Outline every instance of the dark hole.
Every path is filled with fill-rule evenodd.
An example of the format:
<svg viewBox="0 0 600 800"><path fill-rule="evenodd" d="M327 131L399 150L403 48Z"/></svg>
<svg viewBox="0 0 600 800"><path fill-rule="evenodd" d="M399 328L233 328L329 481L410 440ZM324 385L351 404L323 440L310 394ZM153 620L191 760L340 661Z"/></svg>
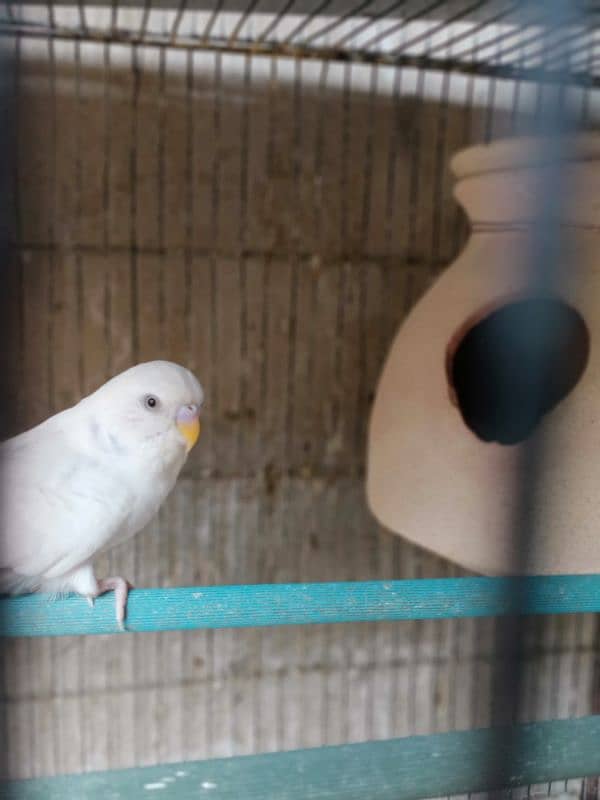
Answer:
<svg viewBox="0 0 600 800"><path fill-rule="evenodd" d="M585 322L579 313L562 301L554 298L530 298L502 305L466 327L464 335L458 334L449 346L448 361L448 374L455 398L465 423L480 439L510 445L523 441L531 434L541 418L558 404L576 386L586 368L589 352L589 335ZM546 335L549 326L552 335Z"/></svg>

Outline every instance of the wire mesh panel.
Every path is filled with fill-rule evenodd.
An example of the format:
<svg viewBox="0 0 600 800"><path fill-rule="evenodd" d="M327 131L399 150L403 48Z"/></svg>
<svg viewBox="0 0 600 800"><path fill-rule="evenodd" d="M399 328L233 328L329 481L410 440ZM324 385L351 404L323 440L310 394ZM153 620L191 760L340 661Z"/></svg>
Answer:
<svg viewBox="0 0 600 800"><path fill-rule="evenodd" d="M81 3L75 6L51 3L6 3L5 30L17 30L32 36L131 42L184 47L347 60L382 64L426 66L508 76L545 73L547 79L559 76L588 83L600 81L600 69L597 52L598 5L592 0L561 4L556 25L550 22L546 7L535 0L381 0L357 0L353 3L333 0L221 0L215 3L192 0L96 3L91 10Z"/></svg>
<svg viewBox="0 0 600 800"><path fill-rule="evenodd" d="M556 101L555 79L569 77L559 99L574 128L597 129L600 112L596 5L578 4L589 16L585 27L566 3L560 38L545 27L541 3L443 2L265 2L239 3L6 4L2 30L18 65L13 77L17 134L13 243L6 294L18 318L19 346L9 359L13 413L2 434L13 434L68 405L132 362L164 357L187 364L209 388L203 438L158 520L141 537L104 558L98 572L120 569L139 586L457 576L459 570L380 530L366 510L364 495L365 430L377 378L396 326L465 241L467 225L452 197L448 158L466 144L535 132L546 104ZM451 620L254 631L172 632L113 638L18 640L6 645L2 688L9 775L20 777L330 744L487 725L490 719L493 674L498 661L494 620ZM576 716L593 711L594 664L598 657L596 621L588 615L527 621L521 719ZM580 784L540 789L571 795Z"/></svg>

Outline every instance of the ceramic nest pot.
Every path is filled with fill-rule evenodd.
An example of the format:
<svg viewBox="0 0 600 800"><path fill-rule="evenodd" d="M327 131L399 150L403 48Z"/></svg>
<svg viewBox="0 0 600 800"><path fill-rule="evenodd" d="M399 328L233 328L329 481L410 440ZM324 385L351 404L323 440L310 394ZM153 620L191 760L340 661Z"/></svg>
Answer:
<svg viewBox="0 0 600 800"><path fill-rule="evenodd" d="M393 342L379 382L369 428L367 470L367 495L372 512L385 527L414 543L471 571L486 574L514 574L513 528L519 497L516 484L525 444L542 435L545 446L535 498L536 547L519 572L549 574L600 572L600 135L583 133L565 142L562 170L566 194L555 222L565 230L558 275L552 291L538 296L531 293L530 264L540 187L552 168L542 141L519 138L471 148L456 155L450 165L456 177L455 196L469 217L472 232L464 249L409 314ZM552 340L544 352L546 378L539 407L520 414L520 401L537 347L523 335L523 320L541 318L550 310L556 323Z"/></svg>

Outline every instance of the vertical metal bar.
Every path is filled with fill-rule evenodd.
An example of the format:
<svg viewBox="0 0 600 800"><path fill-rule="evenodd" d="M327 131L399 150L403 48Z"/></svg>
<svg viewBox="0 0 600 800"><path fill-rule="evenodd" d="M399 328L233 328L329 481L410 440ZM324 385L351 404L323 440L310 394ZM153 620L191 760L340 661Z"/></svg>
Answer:
<svg viewBox="0 0 600 800"><path fill-rule="evenodd" d="M367 376L367 322L366 318L367 286L368 240L371 221L371 214L373 187L372 183L373 171L375 128L379 73L380 68L373 64L370 68L370 83L368 97L368 105L363 168L363 184L359 236L359 263L355 264L359 272L359 326L360 330L358 360L358 377L355 400L355 420L353 461L363 449L363 442L365 438L365 414L361 412L365 405L365 399ZM362 454L352 466L351 473L353 477L359 478L362 464Z"/></svg>
<svg viewBox="0 0 600 800"><path fill-rule="evenodd" d="M594 637L595 641L595 655L593 669L591 696L591 706L590 711L594 714L600 714L600 615L596 615L596 628ZM593 776L585 779L583 791L583 800L600 800L600 776Z"/></svg>
<svg viewBox="0 0 600 800"><path fill-rule="evenodd" d="M565 187L564 162L567 144L564 135L569 130L569 122L564 111L560 86L547 104L540 105L536 131L542 138L539 146L544 148L547 167L539 184L532 188L535 192L536 216L528 249L527 283L528 294L535 296L554 295L559 285L559 269L565 234L557 220L568 197ZM510 545L513 574L519 575L531 568L539 547L537 510L542 490L541 475L545 457L552 443L540 433L524 442L515 483L516 503ZM521 707L524 663L524 626L522 616L503 619L497 627L495 682L492 703L492 724L516 720ZM520 320L519 325L498 332L497 347L505 346L507 340L539 343L538 352L544 342L550 343L558 322L555 311L549 310L543 315ZM523 749L518 734L514 734L504 758L499 759L497 749L489 752L489 761L501 784L510 771L516 755ZM538 357L538 363L530 375L530 389L522 403L535 413L544 389L546 364ZM544 28L550 35L564 24L564 4L559 0L548 0L544 4ZM517 588L517 608L525 600ZM570 6L571 13L575 15L574 6Z"/></svg>
<svg viewBox="0 0 600 800"><path fill-rule="evenodd" d="M335 339L334 371L335 387L341 387L343 378L342 373L342 348L345 314L346 274L347 267L346 262L351 253L349 223L349 201L350 191L349 164L351 128L350 120L352 69L352 64L343 64L344 79L342 93L342 132L340 182L339 186L341 201L340 228L340 245L341 265L336 318ZM340 403L339 390L336 389L332 411L332 426L335 431L339 425L340 411Z"/></svg>
<svg viewBox="0 0 600 800"><path fill-rule="evenodd" d="M112 339L110 333L111 329L112 303L109 274L109 250L110 236L109 232L110 218L110 169L112 150L111 125L111 45L106 42L103 46L103 81L104 85L103 102L104 129L103 134L104 139L102 173L103 242L103 251L105 259L105 272L104 335L106 346L106 358L104 376L107 380L112 373ZM112 555L109 555L109 561L112 567Z"/></svg>
<svg viewBox="0 0 600 800"><path fill-rule="evenodd" d="M353 479L360 480L363 461L362 455L366 438L365 421L366 415L363 411L367 404L368 378L368 327L367 314L368 292L368 275L370 255L368 246L372 212L374 145L376 134L376 128L380 67L373 64L370 68L370 79L364 149L363 176L358 256L359 260L355 267L358 271L358 319L359 331L357 377L354 402L354 437L350 474ZM370 671L369 680L366 687L368 700L365 705L365 714L364 727L366 737L372 740L374 733L374 714L377 668L373 667ZM353 560L353 578L359 579L365 578L358 568L356 555ZM369 628L374 641L376 641L378 628L377 623L370 623ZM352 647L351 639L348 646Z"/></svg>
<svg viewBox="0 0 600 800"><path fill-rule="evenodd" d="M157 214L156 218L158 246L157 275L158 348L163 357L170 358L167 328L167 279L166 274L168 270L167 247L168 240L166 215L167 195L167 119L169 99L167 93L168 49L164 47L159 50L158 59L157 113L158 120L157 163ZM169 660L166 649L173 646L173 642L160 633L156 638L150 655L148 650L138 653L142 658L148 657L152 660L158 659L160 664ZM160 705L164 697L163 691L166 681L161 677L152 691L152 702L156 704L153 710L151 726L155 731L161 729L162 723ZM165 575L164 563L159 550L155 578L159 585L164 585ZM155 738L152 744L152 760L156 763L160 763L160 742ZM159 511L157 522L160 530L165 530L165 510L163 506ZM139 281L143 284L145 276L142 269ZM141 537L136 537L136 547ZM142 133L139 141L143 141Z"/></svg>
<svg viewBox="0 0 600 800"><path fill-rule="evenodd" d="M395 263L393 243L394 239L393 234L398 215L396 206L397 198L397 169L404 119L402 104L403 90L403 69L397 66L394 71L392 95L390 99L392 110L391 132L386 164L385 208L384 217L384 247L385 261L382 267L382 281L381 308L389 307L388 299L391 295L391 270L399 268ZM390 736L396 735L399 727L399 709L402 701L400 686L400 670L396 670L392 681L389 699L387 728ZM380 354L385 353L390 336L388 315L382 314L379 336L378 349ZM404 629L397 625L393 627L392 652L397 655L400 651ZM395 557L392 572L395 577L401 574L401 565ZM395 550L393 555L397 556L399 550Z"/></svg>
<svg viewBox="0 0 600 800"><path fill-rule="evenodd" d="M112 329L113 299L112 292L110 247L111 203L110 170L113 147L111 120L112 116L112 93L111 45L107 42L103 46L103 75L104 91L103 95L104 137L102 174L103 246L105 277L104 321L104 337L106 345L106 355L104 376L106 380L112 375L114 368L114 358L112 337L111 333ZM107 726L105 742L108 763L114 763L115 756L114 739L110 726ZM104 687L107 693L115 683L115 667L109 658L106 667ZM107 553L109 575L114 575L115 559L114 550ZM111 11L111 27L116 26L117 0L113 0Z"/></svg>
<svg viewBox="0 0 600 800"><path fill-rule="evenodd" d="M48 408L54 414L57 410L55 401L54 370L53 354L54 346L54 316L52 310L55 300L56 241L57 235L57 219L56 210L58 202L57 189L57 127L56 64L55 45L54 40L49 36L48 43L48 78L51 109L48 128L48 135L51 147L52 156L50 166L50 182L52 189L52 207L49 217L48 234L49 274L49 301L50 309L48 314L46 336L47 343L46 358L48 373Z"/></svg>
<svg viewBox="0 0 600 800"><path fill-rule="evenodd" d="M77 310L76 316L77 322L77 384L76 393L81 398L86 392L84 359L84 316L85 312L84 289L84 281L81 249L82 243L83 209L83 147L80 121L82 117L82 83L81 42L77 41L74 45L75 66L76 124L75 149L75 226L76 236L74 244L75 250L75 286ZM76 641L77 661L77 689L78 693L77 716L79 755L81 765L87 763L88 740L88 727L85 723L83 708L85 665L85 643L81 637ZM81 19L84 24L83 9L80 9Z"/></svg>
<svg viewBox="0 0 600 800"><path fill-rule="evenodd" d="M223 96L224 92L223 59L221 53L215 53L213 71L214 79L214 100L212 125L213 139L213 162L211 166L211 226L210 287L211 330L210 382L211 390L211 403L213 410L213 419L219 419L220 411L219 348L218 303L219 285L218 281L220 234L221 194L221 133L223 125ZM216 563L216 545L215 538L218 510L214 495L217 489L213 487L210 497L209 519L211 552L207 556L211 563ZM214 754L213 744L214 738L211 726L214 714L213 692L208 692L207 697L205 740L209 743L209 756ZM210 682L215 683L215 631L206 631L207 658L208 666L207 671ZM210 445L215 449L216 439L214 435Z"/></svg>
<svg viewBox="0 0 600 800"><path fill-rule="evenodd" d="M159 50L158 81L158 115L157 172L157 225L158 247L159 252L157 281L158 285L158 340L160 352L166 355L167 338L166 333L166 291L165 270L166 242L165 219L166 167L166 135L167 113L166 82L166 65L167 51L164 47Z"/></svg>
<svg viewBox="0 0 600 800"><path fill-rule="evenodd" d="M196 137L194 107L194 53L190 49L186 55L185 109L185 158L186 164L185 197L184 268L185 280L184 322L186 357L186 362L192 362L192 327L191 323L192 311L192 278L193 262L195 203L195 182L194 178L195 160L195 141Z"/></svg>
<svg viewBox="0 0 600 800"><path fill-rule="evenodd" d="M141 71L139 61L139 47L134 45L131 52L132 87L129 152L129 225L130 247L129 280L131 318L131 356L134 364L139 361L140 347L139 302L139 273L138 232L138 154L137 150L139 131L139 100L141 80ZM139 538L133 542L133 583L138 581L140 560L139 549ZM133 663L136 674L140 674L140 647L137 638L133 644ZM142 756L140 749L139 737L135 736L133 748L136 763L140 763ZM136 717L139 706L139 695L135 693L133 706ZM134 731L138 726L134 725Z"/></svg>
<svg viewBox="0 0 600 800"><path fill-rule="evenodd" d="M259 407L263 409L268 408L269 382L269 356L268 347L270 324L269 316L270 312L269 294L272 269L270 252L264 254L262 265L262 295L263 299L260 323L260 334L261 350L264 355L260 363L259 386ZM268 109L266 125L266 174L271 177L275 171L276 155L277 105L278 59L273 57L270 61L270 70L266 92L268 100ZM264 742L261 734L262 728L259 722L262 711L261 693L254 685L252 696L252 712L254 724L253 734L257 752L264 750ZM258 675L264 675L263 656L263 638L261 635L257 641L256 662ZM266 520L270 519L264 500L258 504L257 522L259 531ZM257 580L273 579L269 570L270 565L264 563L264 558L262 563L257 564ZM267 435L268 425L263 415L259 415L258 437L262 438ZM257 556L260 551L257 546Z"/></svg>
<svg viewBox="0 0 600 800"><path fill-rule="evenodd" d="M237 231L237 252L238 284L240 301L239 312L239 361L241 369L238 381L238 392L237 396L238 408L243 417L248 407L249 384L247 364L250 357L248 342L249 338L249 327L248 270L246 253L248 232L249 161L251 157L250 144L250 110L252 106L252 56L247 54L242 57L235 56L236 61L242 59L243 67L242 100L240 116L239 147L240 156L239 177L239 213ZM236 446L238 467L244 479L248 474L250 465L248 461L249 440L247 427L241 424L237 426ZM244 528L245 506L238 496L235 501L232 535L234 546L239 549L240 533ZM238 704L232 703L231 723L235 731L243 724L243 713L240 718ZM235 687L231 687L231 695L235 693ZM248 14L252 5L251 2L247 9Z"/></svg>
<svg viewBox="0 0 600 800"><path fill-rule="evenodd" d="M339 261L339 279L337 289L337 301L335 327L333 361L334 389L331 406L331 430L339 431L341 413L340 404L340 390L343 380L343 339L345 323L345 300L346 302L348 260L352 249L349 242L349 230L348 211L350 188L349 166L350 158L352 65L348 63L343 65L343 83L341 89L342 119L342 132L339 182L340 202ZM330 709L330 696L328 676L325 671L324 679L325 687L323 713L323 741L328 741L330 725L333 716ZM332 651L335 633L329 626L324 633L325 648L327 653ZM340 488L334 494L334 509L335 519L340 515ZM341 678L343 695L348 696L348 676L346 672Z"/></svg>
<svg viewBox="0 0 600 800"><path fill-rule="evenodd" d="M285 466L289 469L293 464L291 460L293 454L295 414L295 404L294 381L298 347L297 338L298 289L301 250L303 249L303 242L295 230L291 242L291 271L290 282L288 338L287 393L287 404L285 421L286 453L288 460ZM298 202L302 203L302 191L301 180L302 168L303 122L302 61L295 58L294 63L293 96L292 163L293 187Z"/></svg>
<svg viewBox="0 0 600 800"><path fill-rule="evenodd" d="M244 70L243 75L243 101L241 109L240 150L239 200L239 214L237 236L238 271L240 298L240 360L242 371L239 380L239 408L243 414L248 405L248 375L246 367L248 356L248 304L246 251L247 245L248 205L248 193L250 118L249 110L252 102L251 94L252 88L252 63L251 56L247 54L243 57ZM237 449L239 462L245 475L248 466L242 458L244 451L244 425L239 425L237 430L238 436Z"/></svg>
<svg viewBox="0 0 600 800"><path fill-rule="evenodd" d="M273 271L272 264L272 253L267 249L262 258L261 286L263 299L260 320L260 346L263 356L260 362L259 387L260 408L264 409L268 408L270 391L269 376L269 333L272 324L270 316L271 312L270 294ZM277 167L276 136L279 128L277 107L279 94L278 87L278 58L271 58L270 63L267 94L268 102L268 112L266 124L266 149L265 156L266 174L270 177L275 175ZM265 520L267 525L272 521L271 499L262 499L258 505L258 531ZM273 580L273 559L268 559L266 563L264 557L257 570L257 578ZM269 420L263 415L259 415L258 439L266 438L269 428ZM265 670L263 663L263 637L261 637L257 651L258 674L263 675ZM259 692L255 692L253 699L253 708L257 723L259 718L261 701ZM262 741L259 725L255 723L256 741ZM261 469L264 462L260 461ZM262 474L266 477L266 472Z"/></svg>
<svg viewBox="0 0 600 800"><path fill-rule="evenodd" d="M385 253L386 259L391 260L394 254L393 249L393 234L394 228L397 223L396 208L396 197L397 193L396 180L399 147L403 131L404 120L401 102L403 69L396 66L395 71L391 102L393 110L393 122L386 167L385 207L384 220L384 231ZM389 268L386 264L385 271L386 281L389 274Z"/></svg>
<svg viewBox="0 0 600 800"><path fill-rule="evenodd" d="M48 74L51 109L48 128L48 134L51 145L52 157L50 167L50 179L52 190L52 205L48 233L49 255L49 303L50 307L48 315L46 357L48 369L48 409L55 414L58 408L54 370L55 363L54 354L55 339L53 307L55 303L56 255L58 222L56 210L58 206L58 186L57 121L58 117L57 108L56 73L57 65L55 42L50 36L48 42ZM50 641L50 664L52 686L58 686L58 644L54 641ZM52 737L53 769L59 771L60 755L60 746L58 737ZM59 721L57 711L57 703L52 703L52 721L54 728L58 729ZM49 10L53 9L53 5L49 5Z"/></svg>
<svg viewBox="0 0 600 800"><path fill-rule="evenodd" d="M84 299L83 272L81 256L83 213L83 163L81 125L76 124L75 151L75 189L76 239L75 243L76 277L77 323L78 335L77 354L78 396L84 396L85 390L83 331L84 327ZM78 40L74 45L75 51L75 85L77 112L77 118L80 119L82 115L82 84L81 74L82 70L81 59L81 44Z"/></svg>
<svg viewBox="0 0 600 800"><path fill-rule="evenodd" d="M331 65L327 60L320 63L318 82L316 81L315 97L316 113L314 141L314 171L316 178L312 223L314 232L313 237L315 252L311 266L313 271L310 288L310 318L317 321L319 312L319 299L320 277L327 254L326 226L324 222L327 196L327 186L325 178L329 169L325 152L325 140L328 114L327 109L332 96L328 83ZM307 379L309 385L314 385L317 373L317 343L319 335L316 323L309 326L307 341L308 356L307 367ZM312 475L318 470L319 464L318 449L313 430L309 435L307 460ZM311 398L309 406L313 414L318 413L315 398Z"/></svg>
<svg viewBox="0 0 600 800"><path fill-rule="evenodd" d="M10 247L15 238L15 214L14 205L16 201L13 182L16 159L16 151L18 118L15 91L19 87L16 78L18 49L13 47L13 40L2 40L0 44L0 262L2 266L3 290L0 294L0 332L3 344L3 366L7 373L11 351L17 347L18 332L13 329L8 321L14 319L14 315L10 314L7 306L15 300L6 290L6 286L14 284L7 272L15 269L16 261ZM0 751L0 774L6 775L8 768L9 743L8 738L8 726L2 707L0 707L0 740L2 744ZM9 421L14 418L14 392L3 391L0 400L0 430L5 431L9 428ZM0 686L6 686L4 678L6 666L3 642L0 642ZM0 486L0 516L2 513L2 486ZM7 385L8 374L3 374L3 386ZM0 462L0 474L3 466Z"/></svg>
<svg viewBox="0 0 600 800"><path fill-rule="evenodd" d="M315 127L314 152L315 174L318 180L313 219L315 248L318 255L314 265L315 271L311 283L310 306L310 317L316 321L319 310L319 277L327 251L324 235L323 211L326 191L324 176L326 171L325 134L327 111L327 104L330 99L328 80L330 63L324 60L321 64L315 101L317 109ZM313 386L317 372L316 343L318 334L315 324L310 326L308 338L308 347L309 359L307 365L307 381ZM319 724L319 731L321 742L326 742L328 725L327 712L327 678L326 669L321 672L321 710ZM311 436L308 462L311 473L315 473L318 463L318 457L316 443L311 431ZM321 658L326 659L325 650L327 646L326 631L321 639ZM308 652L308 634L305 633L303 653ZM314 398L309 408L316 409Z"/></svg>
<svg viewBox="0 0 600 800"><path fill-rule="evenodd" d="M592 682L590 702L590 713L595 714L600 714L600 615L596 615L594 641L595 656L592 672ZM587 777L584 783L583 800L600 800L600 776ZM581 128L589 127L589 107L590 99L593 89L589 88L584 90L581 114L577 122ZM596 37L591 41L588 53L588 70L591 75L595 56L600 43Z"/></svg>
<svg viewBox="0 0 600 800"><path fill-rule="evenodd" d="M193 356L192 333L192 302L194 257L193 253L194 243L195 191L195 143L197 132L195 126L194 83L195 54L189 49L186 54L185 79L185 132L184 136L185 160L185 206L184 229L184 277L185 287L184 310L184 343L185 362L195 373L197 370L197 361ZM190 637L183 634L181 638L179 665L180 675L186 675L186 665L190 662L192 649ZM190 508L186 516L194 533L198 532L198 504L188 491L183 500ZM179 733L182 746L182 758L185 752L185 743L188 739L187 727L188 717L183 707L179 709L180 718ZM180 690L182 703L186 702L185 692Z"/></svg>
<svg viewBox="0 0 600 800"><path fill-rule="evenodd" d="M441 258L442 221L442 213L444 197L444 180L447 157L445 145L447 138L451 73L445 72L441 79L440 97L438 102L437 126L434 159L434 176L432 184L433 198L433 204L431 246L429 258L429 267L432 272L438 272Z"/></svg>
<svg viewBox="0 0 600 800"><path fill-rule="evenodd" d="M289 551L294 545L293 515L284 511L292 509L294 501L299 502L300 495L291 477L291 469L294 465L294 432L296 407L294 385L296 373L298 346L298 306L300 258L300 251L304 244L297 230L289 237L290 255L290 274L289 278L287 346L286 392L285 397L286 406L284 426L285 434L285 451L282 461L284 478L282 482L281 494L284 512L281 525L281 551ZM295 59L289 65L294 68L290 88L292 95L291 153L292 185L298 203L302 203L301 183L302 167L302 147L304 139L303 121L302 60ZM283 713L287 706L285 692L288 682L279 679L280 688L279 695L280 710L279 717L282 723L286 722ZM294 648L300 652L302 631L296 630L289 635L289 642L294 641ZM286 747L284 738L281 746ZM289 720L285 726L289 729Z"/></svg>
<svg viewBox="0 0 600 800"><path fill-rule="evenodd" d="M417 221L420 193L420 177L421 161L423 156L421 143L422 135L423 106L425 71L420 67L417 72L416 83L416 95L419 99L419 104L415 110L415 117L412 124L410 140L410 161L409 178L407 182L408 205L407 228L407 236L405 257L409 263L413 263L418 256L417 251L418 226Z"/></svg>
<svg viewBox="0 0 600 800"><path fill-rule="evenodd" d="M138 46L134 45L132 49L132 59L131 68L133 76L132 100L129 163L130 217L130 277L132 332L132 351L133 361L137 362L139 358L139 325L138 292L138 240L137 226L138 222L137 197L137 179L138 175L137 152L138 130L138 108L141 76L139 62L139 53Z"/></svg>

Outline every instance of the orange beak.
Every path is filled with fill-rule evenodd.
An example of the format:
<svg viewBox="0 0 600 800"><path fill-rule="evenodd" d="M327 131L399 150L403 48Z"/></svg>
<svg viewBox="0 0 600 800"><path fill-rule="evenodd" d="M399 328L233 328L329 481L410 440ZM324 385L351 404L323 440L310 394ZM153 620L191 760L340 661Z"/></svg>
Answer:
<svg viewBox="0 0 600 800"><path fill-rule="evenodd" d="M199 418L199 410L196 405L192 404L180 408L176 417L176 422L178 429L184 438L186 442L188 452L193 448L200 434L201 428Z"/></svg>

